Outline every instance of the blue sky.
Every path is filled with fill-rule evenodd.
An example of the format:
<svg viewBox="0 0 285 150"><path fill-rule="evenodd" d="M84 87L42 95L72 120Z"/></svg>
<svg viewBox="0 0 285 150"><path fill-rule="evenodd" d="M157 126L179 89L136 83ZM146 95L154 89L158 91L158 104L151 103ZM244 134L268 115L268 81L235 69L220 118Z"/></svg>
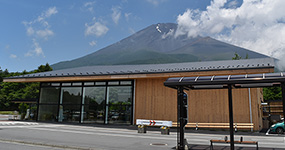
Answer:
<svg viewBox="0 0 285 150"><path fill-rule="evenodd" d="M71 60L94 52L100 49L116 42L150 25L160 23L177 23L179 27L174 36L186 34L190 37L194 37L198 35L207 36L268 55L283 58L285 47L285 10L284 12L285 0L280 0L193 0L109 0L105 1L101 0L80 1L76 0L24 0L0 0L0 16L1 20L0 33L0 66L2 70L7 69L11 72L27 70L28 71L35 69L39 66L46 63L53 64L62 61Z"/></svg>

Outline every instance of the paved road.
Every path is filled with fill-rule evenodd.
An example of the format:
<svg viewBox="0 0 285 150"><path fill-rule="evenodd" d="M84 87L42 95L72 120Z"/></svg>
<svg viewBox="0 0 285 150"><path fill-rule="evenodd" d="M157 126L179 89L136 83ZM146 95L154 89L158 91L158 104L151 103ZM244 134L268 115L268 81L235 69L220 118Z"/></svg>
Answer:
<svg viewBox="0 0 285 150"><path fill-rule="evenodd" d="M5 125L0 123L0 148L4 150L13 150L17 149L26 150L44 150L51 149L60 150L64 149L95 150L124 150L128 149L145 150L169 150L176 145L176 133L172 132L168 135L161 135L159 131L149 131L145 134L138 134L137 130L124 128L120 128L116 126L96 126L98 127L87 126L54 124L39 123L31 124L23 124ZM242 135L244 140L251 140L259 142L259 147L262 147L267 150L275 148L275 150L280 149L285 149L285 135L279 135L261 136L257 134L237 133L236 138L239 139ZM224 136L229 136L226 132L218 133L204 133L193 131L190 133L186 133L185 135L191 148L196 149L209 149L209 139L223 139ZM215 148L222 149L229 149L228 145L216 144ZM251 149L255 149L253 145L241 145L243 146L242 150Z"/></svg>

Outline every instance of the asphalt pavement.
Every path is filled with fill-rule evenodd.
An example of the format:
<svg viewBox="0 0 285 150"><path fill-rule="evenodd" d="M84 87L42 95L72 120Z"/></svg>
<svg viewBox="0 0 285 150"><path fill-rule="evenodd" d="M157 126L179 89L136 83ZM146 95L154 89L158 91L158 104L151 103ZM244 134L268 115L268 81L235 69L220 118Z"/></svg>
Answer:
<svg viewBox="0 0 285 150"><path fill-rule="evenodd" d="M60 150L74 149L81 150L126 150L130 149L141 150L170 150L176 146L177 138L175 130L171 130L170 135L161 135L159 129L160 128L148 128L147 134L138 134L135 126L102 125L97 125L59 124L40 123L36 122L10 121L10 124L0 121L0 150L15 150L19 149L24 150L45 150L49 149ZM274 134L267 136L263 133L237 132L235 135L235 140L239 140L242 135L244 141L258 141L259 150L285 150L285 135L278 135ZM211 131L203 130L199 131L191 130L186 130L185 137L189 144L189 148L194 149L203 149L210 150L210 139L222 139L226 136L230 137L228 131ZM236 149L242 150L255 149L255 145L242 145L236 144ZM214 149L221 149L225 150L230 148L228 144L214 144Z"/></svg>

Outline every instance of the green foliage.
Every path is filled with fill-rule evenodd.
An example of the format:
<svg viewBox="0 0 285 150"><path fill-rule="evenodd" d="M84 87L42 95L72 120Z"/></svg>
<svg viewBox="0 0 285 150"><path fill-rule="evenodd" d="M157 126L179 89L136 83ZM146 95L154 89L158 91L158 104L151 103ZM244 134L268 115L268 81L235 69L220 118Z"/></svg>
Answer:
<svg viewBox="0 0 285 150"><path fill-rule="evenodd" d="M235 51L234 57L232 57L232 60L238 60L242 59L241 55L240 57Z"/></svg>
<svg viewBox="0 0 285 150"><path fill-rule="evenodd" d="M10 102L13 100L27 99L31 99L38 98L39 94L39 88L40 84L38 83L10 83L6 82L4 83L1 79L6 77L17 76L27 74L42 72L46 71L50 71L53 69L48 64L44 65L39 66L37 70L35 70L28 72L25 69L22 73L16 72L11 72L10 74L6 68L3 72L0 67L0 78L1 76L0 83L0 110L15 110L19 109L17 104Z"/></svg>
<svg viewBox="0 0 285 150"><path fill-rule="evenodd" d="M20 103L18 108L19 108L20 115L21 114L25 114L27 109L29 108L28 104L24 103Z"/></svg>
<svg viewBox="0 0 285 150"><path fill-rule="evenodd" d="M268 88L263 88L263 96L265 101L268 100L278 100L282 99L282 96L281 87L266 87Z"/></svg>

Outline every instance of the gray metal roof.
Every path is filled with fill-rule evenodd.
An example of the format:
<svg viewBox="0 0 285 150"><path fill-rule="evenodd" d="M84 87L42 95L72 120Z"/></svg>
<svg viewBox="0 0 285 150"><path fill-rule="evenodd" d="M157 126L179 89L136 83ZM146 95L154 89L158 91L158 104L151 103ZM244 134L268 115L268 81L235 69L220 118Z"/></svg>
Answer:
<svg viewBox="0 0 285 150"><path fill-rule="evenodd" d="M261 58L259 59L250 59L234 60L216 61L194 62L181 63L161 64L136 65L123 65L101 66L90 66L75 68L65 69L61 70L57 70L46 72L30 74L17 76L7 78L5 79L26 78L33 78L56 77L79 76L93 76L114 75L118 75L141 74L163 73L184 72L190 72L205 71L224 70L243 69L266 68L274 68L274 58Z"/></svg>

